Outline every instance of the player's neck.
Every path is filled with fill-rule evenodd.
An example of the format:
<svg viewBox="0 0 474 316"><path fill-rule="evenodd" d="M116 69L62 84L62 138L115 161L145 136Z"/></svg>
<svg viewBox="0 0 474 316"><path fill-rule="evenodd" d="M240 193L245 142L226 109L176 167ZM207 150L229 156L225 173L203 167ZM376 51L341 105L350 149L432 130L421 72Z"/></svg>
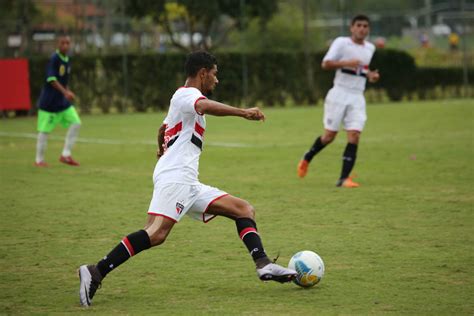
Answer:
<svg viewBox="0 0 474 316"><path fill-rule="evenodd" d="M68 58L67 54L68 53L64 54L58 49L56 49L56 52L63 61L68 62Z"/></svg>
<svg viewBox="0 0 474 316"><path fill-rule="evenodd" d="M351 36L351 40L355 43L359 45L364 45L365 38L359 39L359 40L357 39L353 36Z"/></svg>
<svg viewBox="0 0 474 316"><path fill-rule="evenodd" d="M201 91L202 94L203 92L201 87L202 87L201 81L196 78L187 78L187 79L184 85L186 87L193 87Z"/></svg>

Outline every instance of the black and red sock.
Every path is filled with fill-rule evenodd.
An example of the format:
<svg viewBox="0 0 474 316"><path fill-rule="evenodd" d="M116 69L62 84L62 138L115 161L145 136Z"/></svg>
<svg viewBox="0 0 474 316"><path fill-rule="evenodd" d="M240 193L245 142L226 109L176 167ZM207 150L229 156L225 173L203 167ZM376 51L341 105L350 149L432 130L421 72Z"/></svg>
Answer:
<svg viewBox="0 0 474 316"><path fill-rule="evenodd" d="M340 180L344 180L344 179L348 178L355 164L356 159L357 155L357 151L358 145L356 144L348 143L343 154L343 162Z"/></svg>
<svg viewBox="0 0 474 316"><path fill-rule="evenodd" d="M237 218L236 221L237 231L241 240L243 241L248 250L257 266L262 266L267 264L271 262L268 258L265 252L262 244L261 239L258 233L256 223L252 219L248 218Z"/></svg>
<svg viewBox="0 0 474 316"><path fill-rule="evenodd" d="M148 235L145 230L140 230L123 238L122 240L110 253L97 263L97 267L103 278L104 277L115 268L123 263L133 256L144 250L149 249L151 246L150 239Z"/></svg>

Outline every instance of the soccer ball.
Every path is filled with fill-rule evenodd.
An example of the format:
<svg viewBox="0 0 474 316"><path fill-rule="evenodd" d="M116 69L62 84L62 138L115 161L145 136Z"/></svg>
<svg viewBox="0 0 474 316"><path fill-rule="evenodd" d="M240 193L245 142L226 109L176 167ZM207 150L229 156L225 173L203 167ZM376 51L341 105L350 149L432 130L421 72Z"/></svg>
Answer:
<svg viewBox="0 0 474 316"><path fill-rule="evenodd" d="M289 268L297 271L297 275L293 282L302 287L308 288L313 286L320 282L324 274L325 269L323 261L319 255L312 251L304 250L306 251L301 251L295 254L290 260L288 267Z"/></svg>

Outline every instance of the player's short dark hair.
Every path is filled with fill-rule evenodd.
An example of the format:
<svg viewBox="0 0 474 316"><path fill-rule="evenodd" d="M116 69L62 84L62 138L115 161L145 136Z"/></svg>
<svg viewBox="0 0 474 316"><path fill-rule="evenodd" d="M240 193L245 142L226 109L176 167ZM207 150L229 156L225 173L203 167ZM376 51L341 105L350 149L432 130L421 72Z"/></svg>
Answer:
<svg viewBox="0 0 474 316"><path fill-rule="evenodd" d="M187 58L185 64L185 72L187 76L192 77L196 76L199 70L203 68L210 70L217 64L217 59L211 54L205 51L197 51L191 53L187 55Z"/></svg>
<svg viewBox="0 0 474 316"><path fill-rule="evenodd" d="M363 14L359 14L354 17L353 18L351 22L351 25L353 25L358 21L367 21L370 25L370 21L369 17Z"/></svg>

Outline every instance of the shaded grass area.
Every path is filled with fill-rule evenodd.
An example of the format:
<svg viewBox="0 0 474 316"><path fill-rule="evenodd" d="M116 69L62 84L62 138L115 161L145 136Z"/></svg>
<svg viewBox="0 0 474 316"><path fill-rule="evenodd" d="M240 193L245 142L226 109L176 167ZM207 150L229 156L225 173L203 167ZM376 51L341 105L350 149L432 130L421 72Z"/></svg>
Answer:
<svg viewBox="0 0 474 316"><path fill-rule="evenodd" d="M53 313L92 314L362 314L470 314L474 313L473 266L473 108L467 100L442 102L373 105L368 107L369 120L362 136L355 172L362 188L351 190L337 189L334 184L339 174L345 139L344 134L316 157L306 179L296 178L296 164L321 130L322 108L266 109L266 123L249 122L236 118L207 117L206 144L201 158L200 181L220 188L251 202L257 210L257 222L268 254L273 257L279 252L281 264L287 264L292 254L307 249L318 252L326 263L326 276L314 289L304 290L292 284L261 283L256 277L254 267L230 220L218 218L205 225L187 218L176 226L164 245L139 255L120 267L105 280L95 299L93 308L84 311L78 306L76 269L80 264L96 262L124 236L143 227L152 190L152 174L155 162L155 146L138 143L153 140L165 114L84 116L81 138L123 140L123 144L78 143L73 154L83 165L77 169L56 162L62 147L62 141L50 140L47 153L50 169L33 168L35 139L8 136L4 133L34 133L36 121L32 118L0 121L0 154L0 232L3 240L0 246L0 314ZM53 135L64 135L65 130L59 129ZM222 147L222 143L244 147Z"/></svg>

